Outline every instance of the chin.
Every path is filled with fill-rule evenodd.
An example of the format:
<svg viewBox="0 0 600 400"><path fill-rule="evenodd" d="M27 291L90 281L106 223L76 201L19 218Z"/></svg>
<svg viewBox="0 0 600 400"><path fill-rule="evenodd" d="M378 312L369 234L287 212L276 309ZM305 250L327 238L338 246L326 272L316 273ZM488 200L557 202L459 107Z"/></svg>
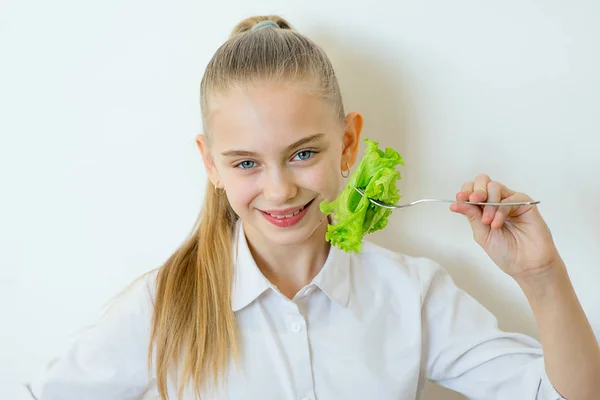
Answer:
<svg viewBox="0 0 600 400"><path fill-rule="evenodd" d="M316 235L320 235L319 230L320 225L311 227L313 229L303 229L302 231L279 233L269 234L268 241L274 245L279 246L294 246L299 245L308 241ZM324 235L322 235L324 240Z"/></svg>

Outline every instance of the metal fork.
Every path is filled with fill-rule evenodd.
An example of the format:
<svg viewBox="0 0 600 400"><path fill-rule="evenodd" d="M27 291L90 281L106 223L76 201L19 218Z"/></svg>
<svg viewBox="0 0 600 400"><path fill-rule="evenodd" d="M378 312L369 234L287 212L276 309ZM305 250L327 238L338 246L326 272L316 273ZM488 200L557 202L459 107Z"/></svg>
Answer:
<svg viewBox="0 0 600 400"><path fill-rule="evenodd" d="M383 208L391 209L404 208L412 206L417 204L429 202L434 202L455 203L475 205L488 206L509 206L528 205L532 205L539 204L541 201L513 202L500 203L490 202L479 202L459 201L455 200L433 199L422 199L414 201L409 203L397 205L384 203L373 199L372 198L368 198L371 203ZM354 187L354 188L361 196L365 196L364 191L361 189Z"/></svg>

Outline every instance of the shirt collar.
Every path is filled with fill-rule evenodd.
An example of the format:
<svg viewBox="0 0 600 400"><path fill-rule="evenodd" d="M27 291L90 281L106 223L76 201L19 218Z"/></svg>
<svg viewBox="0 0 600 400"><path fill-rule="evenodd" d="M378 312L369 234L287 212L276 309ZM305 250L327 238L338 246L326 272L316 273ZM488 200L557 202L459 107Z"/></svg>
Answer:
<svg viewBox="0 0 600 400"><path fill-rule="evenodd" d="M233 277L232 300L232 309L235 313L245 307L272 286L268 280L259 269L254 260L251 253L246 239L241 220L242 219L238 219L236 226L235 240L233 248L234 272Z"/></svg>
<svg viewBox="0 0 600 400"><path fill-rule="evenodd" d="M327 258L323 267L317 276L313 279L313 283L319 287L331 300L336 302L343 307L347 307L350 295L350 265L351 259L349 254L332 245Z"/></svg>
<svg viewBox="0 0 600 400"><path fill-rule="evenodd" d="M254 261L245 236L241 219L236 224L235 240L233 248L234 268L232 295L232 309L235 313L247 306L268 289L274 287L262 273ZM350 255L334 246L331 246L328 256L322 269L313 280L312 283L319 287L330 299L347 308L350 292Z"/></svg>

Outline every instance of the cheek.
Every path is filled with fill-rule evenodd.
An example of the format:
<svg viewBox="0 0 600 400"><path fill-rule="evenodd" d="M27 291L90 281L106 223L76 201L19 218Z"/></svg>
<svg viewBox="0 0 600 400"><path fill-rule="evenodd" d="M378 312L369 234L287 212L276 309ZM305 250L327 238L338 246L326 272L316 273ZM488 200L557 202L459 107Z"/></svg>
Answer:
<svg viewBox="0 0 600 400"><path fill-rule="evenodd" d="M240 174L239 171L233 170L220 174L227 190L229 202L236 213L240 214L241 210L247 207L259 193L259 188L257 188L255 175L248 175Z"/></svg>
<svg viewBox="0 0 600 400"><path fill-rule="evenodd" d="M329 164L309 169L306 174L302 174L303 177L301 186L303 187L319 193L323 197L330 200L336 197L342 186L342 178L339 172L339 168L331 163L327 163Z"/></svg>

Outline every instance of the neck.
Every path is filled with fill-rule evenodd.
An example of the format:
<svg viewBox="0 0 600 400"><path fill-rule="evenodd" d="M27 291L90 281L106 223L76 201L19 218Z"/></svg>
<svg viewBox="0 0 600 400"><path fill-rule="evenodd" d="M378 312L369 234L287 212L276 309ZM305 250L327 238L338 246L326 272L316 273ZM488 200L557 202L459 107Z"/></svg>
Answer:
<svg viewBox="0 0 600 400"><path fill-rule="evenodd" d="M292 299L299 290L311 282L316 275L320 272L328 256L330 245L325 239L325 234L327 230L327 219L325 219L307 240L301 243L285 246L274 246L259 240L253 241L247 240L252 255L258 267L266 278L274 285L288 298Z"/></svg>

